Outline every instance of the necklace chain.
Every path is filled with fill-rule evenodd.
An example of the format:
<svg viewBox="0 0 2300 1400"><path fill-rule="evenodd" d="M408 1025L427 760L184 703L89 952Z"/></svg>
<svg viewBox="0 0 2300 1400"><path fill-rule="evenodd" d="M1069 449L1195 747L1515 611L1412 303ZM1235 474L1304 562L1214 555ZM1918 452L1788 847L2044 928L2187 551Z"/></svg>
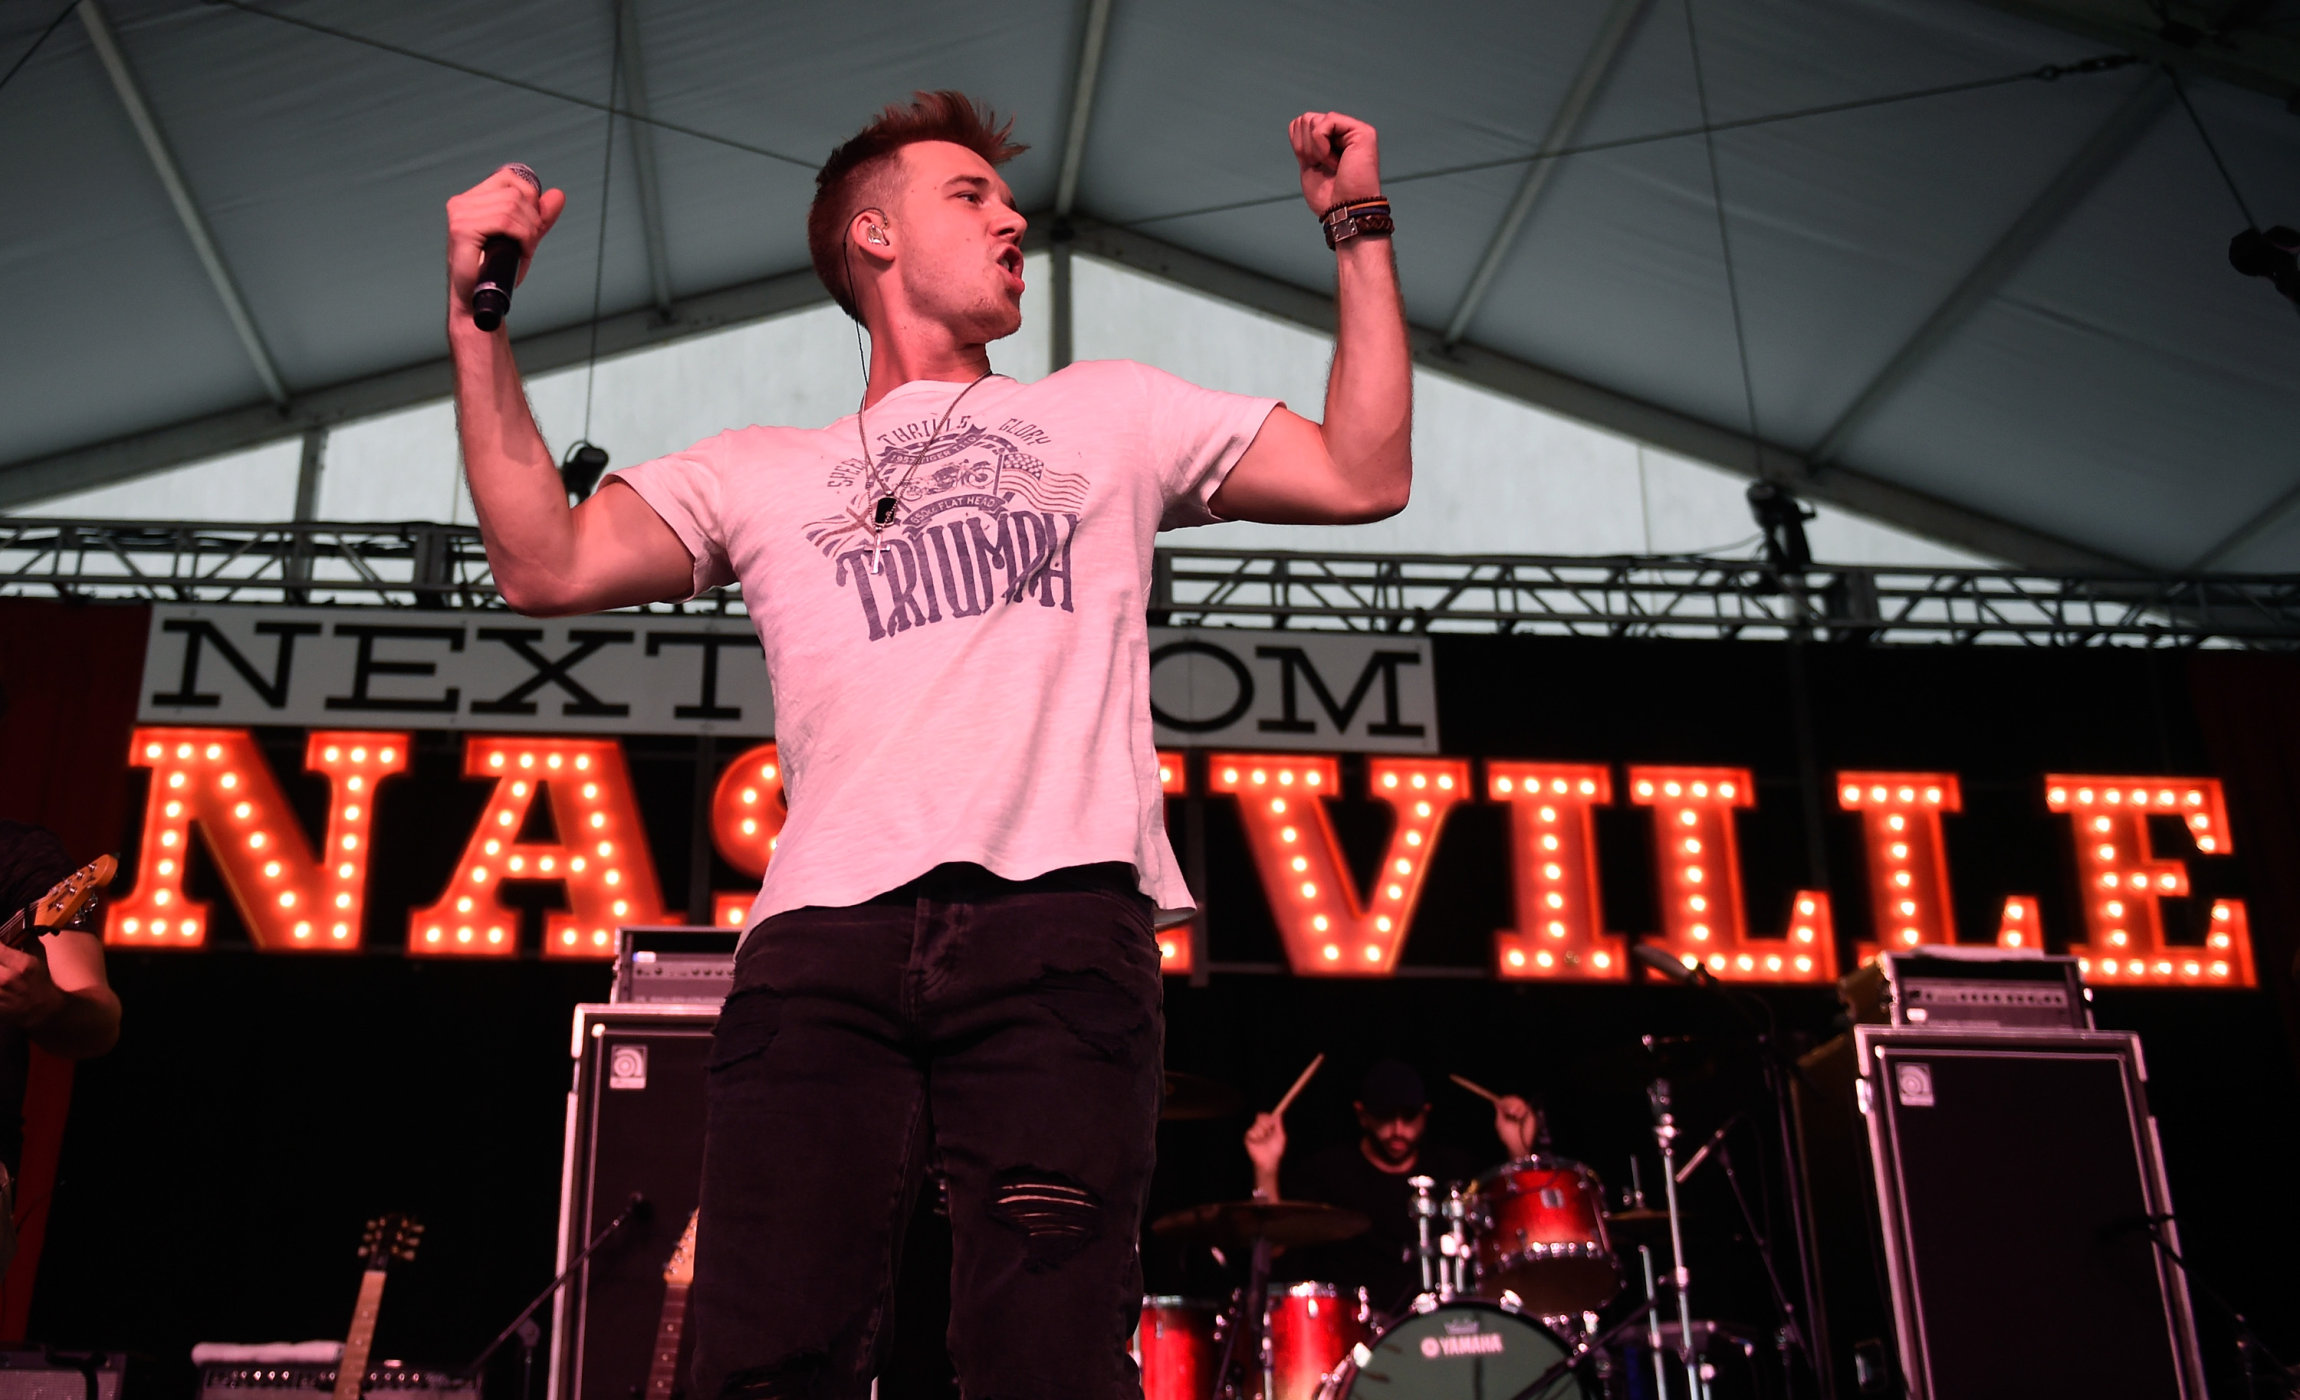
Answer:
<svg viewBox="0 0 2300 1400"><path fill-rule="evenodd" d="M881 475L871 456L864 419L865 408L859 404L857 412L858 435L869 488L873 488L872 525L873 556L872 573L877 575L883 567L884 534L899 509L899 494L923 459L928 448L939 439L959 404L980 384L992 376L994 372L986 371L959 391L936 424L925 443L921 444L899 478L883 488Z"/></svg>

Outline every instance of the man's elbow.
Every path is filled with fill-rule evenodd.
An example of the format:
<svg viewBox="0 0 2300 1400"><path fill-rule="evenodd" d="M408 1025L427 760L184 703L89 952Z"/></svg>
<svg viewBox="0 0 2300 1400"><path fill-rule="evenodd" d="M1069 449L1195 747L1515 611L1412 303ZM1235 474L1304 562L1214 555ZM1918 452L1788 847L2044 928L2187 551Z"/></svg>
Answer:
<svg viewBox="0 0 2300 1400"><path fill-rule="evenodd" d="M1377 486L1359 493L1346 509L1345 517L1334 523L1359 524L1383 520L1401 513L1409 505L1411 490L1411 470L1404 470Z"/></svg>
<svg viewBox="0 0 2300 1400"><path fill-rule="evenodd" d="M516 575L499 575L495 580L496 588L506 607L524 616L546 618L575 615L588 610L572 590L554 580Z"/></svg>

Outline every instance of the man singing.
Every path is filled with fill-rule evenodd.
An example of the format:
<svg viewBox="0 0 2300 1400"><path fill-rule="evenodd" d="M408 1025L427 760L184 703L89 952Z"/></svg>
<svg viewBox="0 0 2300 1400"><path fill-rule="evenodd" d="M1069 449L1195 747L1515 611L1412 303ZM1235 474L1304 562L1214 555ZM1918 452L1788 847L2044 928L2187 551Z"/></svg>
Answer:
<svg viewBox="0 0 2300 1400"><path fill-rule="evenodd" d="M1347 524L1395 514L1410 492L1410 360L1371 126L1336 113L1306 113L1289 127L1304 193L1337 255L1338 331L1323 424L1128 362L1078 363L1029 386L991 373L986 345L1019 329L1025 224L997 168L1022 149L980 104L946 91L890 107L825 161L807 225L813 264L832 296L871 333L867 384L858 413L821 429L745 427L620 473L573 511L528 409L505 335L478 331L468 306L487 236L507 233L532 253L566 203L505 171L449 202L450 325L462 450L491 565L506 602L528 614L576 614L686 596L740 581L774 687L790 814L752 913L711 1058L694 1318L697 1396L865 1396L885 1337L898 1232L928 1166L947 1176L954 1243L950 1348L966 1395L1016 1400L1138 1395L1125 1343L1141 1302L1137 1241L1161 1084L1162 992L1154 926L1192 907L1166 836L1150 719L1145 615L1156 531L1226 519Z"/></svg>

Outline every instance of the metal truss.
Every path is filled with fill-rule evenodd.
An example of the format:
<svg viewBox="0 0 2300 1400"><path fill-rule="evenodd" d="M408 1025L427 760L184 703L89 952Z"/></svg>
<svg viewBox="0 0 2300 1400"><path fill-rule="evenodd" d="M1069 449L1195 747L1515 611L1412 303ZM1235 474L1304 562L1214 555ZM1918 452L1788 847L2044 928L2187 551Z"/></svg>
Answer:
<svg viewBox="0 0 2300 1400"><path fill-rule="evenodd" d="M1950 568L1820 566L1803 575L1783 575L1760 561L1694 557L1574 557L1387 555L1165 548L1156 553L1150 611L1157 624L1399 632L1456 632L1934 644L2300 647L2300 576L2140 577ZM324 604L441 609L502 608L476 528L442 524L272 524L0 518L0 595L221 604ZM740 614L741 592L729 588L660 610Z"/></svg>

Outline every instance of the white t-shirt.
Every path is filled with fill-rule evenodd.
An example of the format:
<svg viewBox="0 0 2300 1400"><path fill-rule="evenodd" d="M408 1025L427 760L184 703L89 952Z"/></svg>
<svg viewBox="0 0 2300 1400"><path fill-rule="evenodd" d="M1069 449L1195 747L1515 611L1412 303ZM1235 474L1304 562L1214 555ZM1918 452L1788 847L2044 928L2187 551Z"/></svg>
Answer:
<svg viewBox="0 0 2300 1400"><path fill-rule="evenodd" d="M687 450L614 473L663 517L693 556L696 591L740 580L773 687L789 812L750 921L798 907L855 905L947 862L971 862L1015 880L1078 864L1124 860L1166 920L1193 908L1168 840L1150 718L1146 615L1156 531L1215 521L1208 502L1277 402L1210 391L1135 362L1079 362L1030 386L996 376L973 387L939 435L933 429L966 385L926 379L903 384L865 411L872 467L866 471L853 415L818 430L754 427L722 433ZM874 550L873 505L899 479L900 510Z"/></svg>

